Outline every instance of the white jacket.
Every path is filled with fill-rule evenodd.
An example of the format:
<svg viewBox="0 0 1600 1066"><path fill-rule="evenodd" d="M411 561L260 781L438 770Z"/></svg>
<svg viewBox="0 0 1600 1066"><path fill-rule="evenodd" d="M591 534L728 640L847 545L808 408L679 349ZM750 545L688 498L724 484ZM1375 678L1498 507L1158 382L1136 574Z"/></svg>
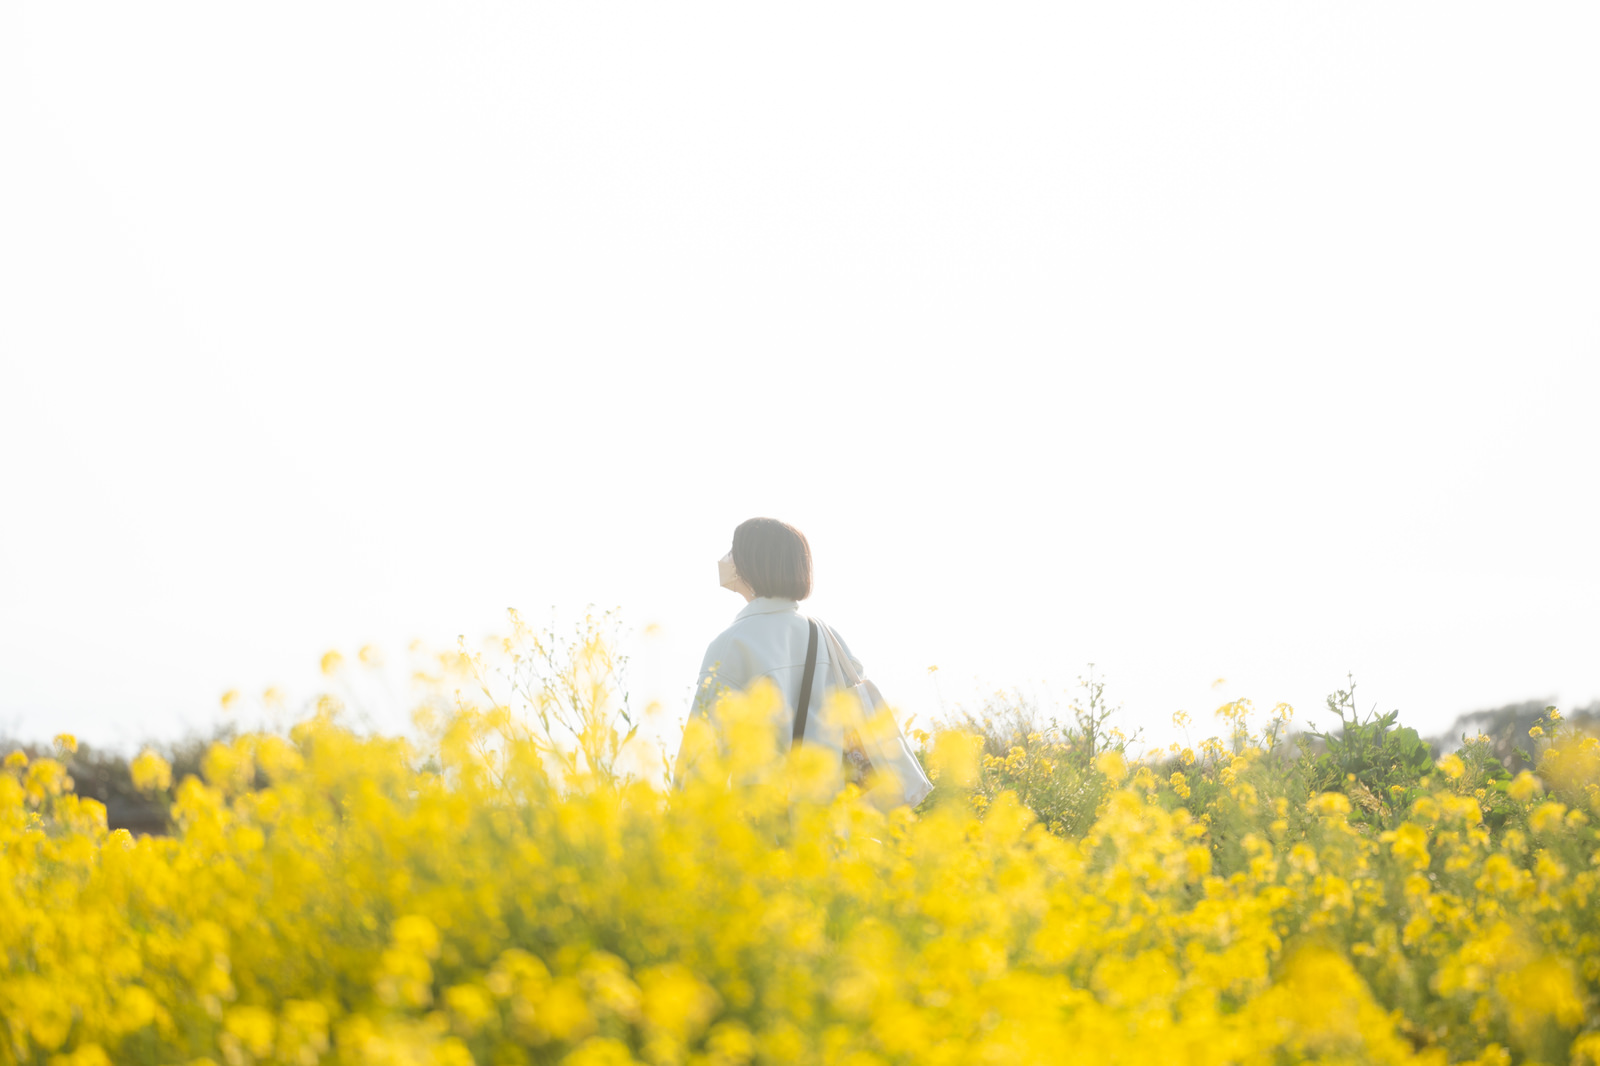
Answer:
<svg viewBox="0 0 1600 1066"><path fill-rule="evenodd" d="M809 634L809 620L798 612L798 603L793 599L757 597L738 613L732 625L712 641L704 657L690 715L705 718L721 734L715 715L716 700L723 692L744 690L763 676L772 679L783 697L773 723L783 752L790 748L796 706L800 693ZM836 688L826 637L819 633L816 664L803 744L831 752L835 763L842 752L844 724L831 721L825 712L827 698ZM857 675L863 673L861 665L841 638L840 643ZM685 769L683 747L679 750L677 773L680 779Z"/></svg>

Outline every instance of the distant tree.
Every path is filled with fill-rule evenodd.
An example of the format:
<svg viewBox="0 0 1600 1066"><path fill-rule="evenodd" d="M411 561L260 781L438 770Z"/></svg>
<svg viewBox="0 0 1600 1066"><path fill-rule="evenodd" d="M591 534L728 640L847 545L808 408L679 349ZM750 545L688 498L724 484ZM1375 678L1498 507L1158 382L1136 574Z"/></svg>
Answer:
<svg viewBox="0 0 1600 1066"><path fill-rule="evenodd" d="M128 756L115 751L100 749L85 741L79 741L76 752L66 754L63 761L74 784L73 791L79 796L96 800L105 806L108 828L124 828L137 834L163 835L171 832L170 814L171 790L155 794L140 791L133 785ZM170 763L174 785L190 775L200 776L201 761L212 742L234 740L238 731L231 725L222 725L209 735L192 735L176 741L140 745L138 750L153 749ZM50 744L0 738L0 755L21 750L30 760L59 754Z"/></svg>
<svg viewBox="0 0 1600 1066"><path fill-rule="evenodd" d="M1453 751L1459 748L1465 739L1481 733L1489 738L1493 756L1511 773L1532 768L1529 758L1529 730L1555 703L1549 699L1536 699L1506 705L1498 708L1475 711L1459 716L1445 735L1434 740L1442 751ZM1600 699L1563 714L1568 722L1580 728L1600 728Z"/></svg>

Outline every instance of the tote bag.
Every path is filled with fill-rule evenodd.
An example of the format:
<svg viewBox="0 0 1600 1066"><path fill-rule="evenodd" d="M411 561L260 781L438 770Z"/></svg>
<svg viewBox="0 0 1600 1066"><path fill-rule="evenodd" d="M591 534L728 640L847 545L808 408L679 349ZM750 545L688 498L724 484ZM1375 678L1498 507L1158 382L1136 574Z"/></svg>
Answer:
<svg viewBox="0 0 1600 1066"><path fill-rule="evenodd" d="M864 784L866 798L885 812L901 804L916 807L934 788L917 760L902 730L873 682L859 677L835 634L825 623L818 623L828 643L830 662L836 688L854 695L862 718L852 725L860 740L861 751L870 766L870 776Z"/></svg>

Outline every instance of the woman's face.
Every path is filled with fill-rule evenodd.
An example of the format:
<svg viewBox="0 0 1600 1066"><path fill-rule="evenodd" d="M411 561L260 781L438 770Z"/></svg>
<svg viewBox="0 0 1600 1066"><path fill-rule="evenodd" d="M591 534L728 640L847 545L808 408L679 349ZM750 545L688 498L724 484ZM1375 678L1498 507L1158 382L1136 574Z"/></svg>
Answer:
<svg viewBox="0 0 1600 1066"><path fill-rule="evenodd" d="M750 585L739 575L733 561L732 556L731 551L718 561L719 579L720 585L743 596L748 603L756 597Z"/></svg>

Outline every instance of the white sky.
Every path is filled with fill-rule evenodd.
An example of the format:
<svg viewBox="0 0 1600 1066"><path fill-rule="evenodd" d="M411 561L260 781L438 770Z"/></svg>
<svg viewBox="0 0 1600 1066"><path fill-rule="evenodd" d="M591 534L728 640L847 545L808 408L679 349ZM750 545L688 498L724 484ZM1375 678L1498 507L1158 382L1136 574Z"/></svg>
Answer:
<svg viewBox="0 0 1600 1066"><path fill-rule="evenodd" d="M223 689L312 691L323 650L495 632L512 604L536 620L596 603L662 635L635 642L634 698L682 710L704 647L742 605L714 577L738 521L770 513L807 531L818 565L814 611L836 624L891 699L919 714L1013 684L1059 702L1091 661L1135 724L1160 738L1174 709L1205 713L1232 695L1312 711L1353 670L1364 698L1431 732L1470 709L1541 696L1575 704L1600 696L1596 409L1600 391L1600 7L1583 4L332 4L0 4L0 728L30 737L68 728L107 744L208 724Z"/></svg>

